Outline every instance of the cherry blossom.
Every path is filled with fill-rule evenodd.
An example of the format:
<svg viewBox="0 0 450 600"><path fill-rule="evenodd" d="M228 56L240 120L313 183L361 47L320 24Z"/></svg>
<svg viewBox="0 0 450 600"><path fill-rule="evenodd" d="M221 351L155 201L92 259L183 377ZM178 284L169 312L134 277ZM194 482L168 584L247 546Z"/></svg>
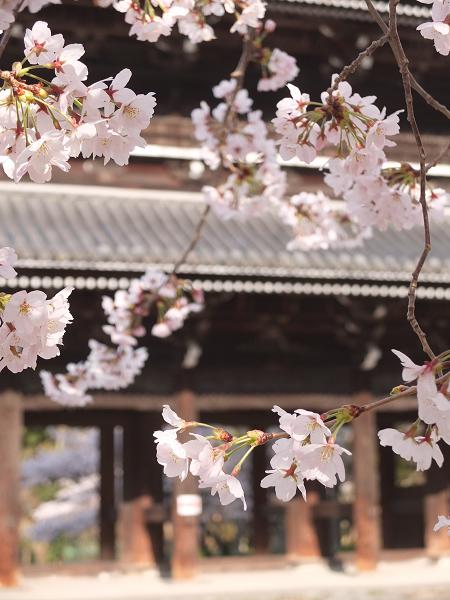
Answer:
<svg viewBox="0 0 450 600"><path fill-rule="evenodd" d="M276 91L297 77L299 70L295 58L276 47L270 54L266 64L263 63L263 76L259 81L257 87L258 91Z"/></svg>
<svg viewBox="0 0 450 600"><path fill-rule="evenodd" d="M363 227L353 218L352 213L324 194L320 191L316 193L302 192L278 203L278 215L284 223L292 228L294 238L287 245L288 250L299 250L326 249L330 247L353 247L361 244L364 238L370 236L370 230L367 226Z"/></svg>
<svg viewBox="0 0 450 600"><path fill-rule="evenodd" d="M162 413L163 418L167 423L171 425L177 429L183 428L186 422L182 419L171 409L169 405L164 405Z"/></svg>
<svg viewBox="0 0 450 600"><path fill-rule="evenodd" d="M433 40L436 51L444 56L448 56L450 49L450 26L448 22L450 13L450 4L449 0L432 0L432 21L418 25L417 29L425 39Z"/></svg>
<svg viewBox="0 0 450 600"><path fill-rule="evenodd" d="M42 370L40 374L45 393L53 400L58 403L71 406L83 406L91 402L94 398L86 391L98 389L115 390L124 388L130 385L141 371L147 360L148 353L146 348L135 348L125 345L110 347L91 339L89 343L90 352L85 362L69 363L67 367L67 373L54 375Z"/></svg>
<svg viewBox="0 0 450 600"><path fill-rule="evenodd" d="M410 382L421 377L425 377L429 380L434 380L433 371L433 365L428 364L420 365L415 364L408 356L398 350L392 349L392 351L400 360L403 367L402 376L405 382Z"/></svg>
<svg viewBox="0 0 450 600"><path fill-rule="evenodd" d="M335 443L330 439L327 443L309 444L298 448L296 454L300 465L301 471L305 479L310 480L317 480L327 487L333 487L337 482L336 474L342 482L345 480L345 467L341 455L344 453L350 455L351 452Z"/></svg>
<svg viewBox="0 0 450 600"><path fill-rule="evenodd" d="M295 461L294 443L293 438L286 439L282 438L272 443L272 449L274 454L270 461L270 464L273 469L287 471ZM297 443L295 447L299 447Z"/></svg>
<svg viewBox="0 0 450 600"><path fill-rule="evenodd" d="M161 438L157 439L157 460L164 468L164 474L169 477L178 477L182 481L187 477L189 470L189 464L185 449L181 443L176 438L176 434L174 433L175 437L167 435Z"/></svg>
<svg viewBox="0 0 450 600"><path fill-rule="evenodd" d="M440 468L444 459L443 455L437 443L437 437L435 432L427 436L415 436L415 427L410 432L404 433L391 428L387 428L378 432L381 446L390 446L394 452L406 460L411 460L416 462L418 471L426 470L430 468L433 458Z"/></svg>
<svg viewBox="0 0 450 600"><path fill-rule="evenodd" d="M73 363L67 364L67 374L53 374L45 370L41 370L39 374L45 394L56 403L70 407L81 407L86 405L93 401L92 396L87 393L89 382L84 376L85 372L84 366Z"/></svg>
<svg viewBox="0 0 450 600"><path fill-rule="evenodd" d="M435 370L439 365L437 360L430 361L421 366L416 364L404 354L396 350L391 350L400 358L403 368L402 376L404 380L408 382L412 381L417 378L418 415L421 420L428 424L441 424L444 419L450 420L450 412L446 413L450 406L445 396L446 386L442 386L440 390L438 390L435 378Z"/></svg>
<svg viewBox="0 0 450 600"><path fill-rule="evenodd" d="M70 169L69 158L81 155L85 157L103 157L105 163L112 160L121 165L127 164L131 151L137 146L145 146L145 141L140 134L149 124L156 103L153 93L137 95L125 86L132 73L125 68L113 79L110 88L103 82L96 82L88 87L85 82L88 76L88 68L80 59L85 53L82 44L70 44L66 46L62 34L53 35L46 22L38 21L25 34L25 56L22 62L16 62L11 71L0 71L0 76L4 84L1 94L0 121L0 162L6 175L17 182L26 174L35 182L42 183L50 181L54 167L66 172ZM35 75L36 68L44 73Z"/></svg>
<svg viewBox="0 0 450 600"><path fill-rule="evenodd" d="M202 310L204 301L202 291L192 287L189 283L174 276L169 276L160 271L148 270L141 278L133 281L128 291L122 290L117 291L113 299L104 296L102 304L108 323L103 329L110 336L113 343L128 345L136 345L137 338L145 336L146 330L142 322L144 318L150 314L152 307L157 309L157 321L150 331L157 337L166 337L182 327L187 317L191 314Z"/></svg>
<svg viewBox="0 0 450 600"><path fill-rule="evenodd" d="M217 18L227 13L234 16L235 20L231 28L232 32L236 31L242 35L248 32L249 28L255 28L260 27L266 8L266 4L260 0L213 0L209 2L194 0L186 3L179 0L166 0L160 3L147 4L130 0L98 0L98 5L105 8L111 6L119 12L124 14L125 22L131 25L129 35L134 36L140 41L157 42L161 36L169 36L176 25L180 34L185 35L192 43L199 43L212 40L216 36L212 25L215 21L208 23L207 19L212 15Z"/></svg>
<svg viewBox="0 0 450 600"><path fill-rule="evenodd" d="M62 479L75 480L91 476L98 471L99 463L99 438L98 431L94 428L86 428L80 429L74 428L47 428L47 434L51 440L51 444L37 450L35 454L25 457L21 464L21 479L24 486L29 487Z"/></svg>
<svg viewBox="0 0 450 600"><path fill-rule="evenodd" d="M225 456L227 445L223 444L215 447L204 436L197 434L192 434L195 439L187 442L183 445L187 455L191 459L190 466L190 471L194 476L198 476L201 481L208 481L219 476L223 469Z"/></svg>
<svg viewBox="0 0 450 600"><path fill-rule="evenodd" d="M278 141L281 156L288 161L295 156L309 164L316 156L318 151L327 146L335 147L338 157L345 157L354 149L371 143L369 133L374 128L379 130L385 145L391 142L385 137L398 134L398 112L386 117L384 110L380 111L373 103L377 97L371 96L363 98L357 94L353 94L351 86L346 81L342 81L330 92L326 91L321 94L321 105L310 101L309 95L302 93L295 85L287 84L292 97L281 100L277 105L276 118L272 120L276 132L281 136ZM332 85L336 77L332 77Z"/></svg>
<svg viewBox="0 0 450 600"><path fill-rule="evenodd" d="M301 409L297 409L294 414L288 413L279 407L275 405L272 410L280 416L280 428L288 433L292 439L299 442L303 442L308 439L309 443L318 444L325 442L325 437L331 435L329 428L325 426L319 414L309 411Z"/></svg>
<svg viewBox="0 0 450 600"><path fill-rule="evenodd" d="M294 462L289 469L279 469L266 471L267 475L261 480L261 487L265 488L274 486L276 497L283 502L288 502L295 496L297 489L300 490L304 500L306 500L306 490L303 482L303 478L298 466Z"/></svg>
<svg viewBox="0 0 450 600"><path fill-rule="evenodd" d="M261 111L250 111L251 104L246 90L240 90L235 94L236 80L225 81L219 83L214 89L214 93L217 98L225 100L212 111L206 103L202 103L200 108L194 110L192 114L196 138L202 142L203 158L210 168L215 169L222 165L228 174L226 181L216 187L206 186L202 190L206 201L223 218L248 217L264 212L284 196L286 185L286 176L277 163L276 158L276 148L273 140L269 139L267 127L263 121ZM224 123L225 116L237 113L244 115L243 119L230 119L230 123Z"/></svg>
<svg viewBox="0 0 450 600"><path fill-rule="evenodd" d="M218 494L220 503L225 506L231 503L237 499L241 500L243 504L244 510L246 510L247 506L242 486L239 480L235 477L229 474L222 472L217 476L205 481L201 481L199 485L200 488L211 488L211 495Z"/></svg>
<svg viewBox="0 0 450 600"><path fill-rule="evenodd" d="M448 381L443 383L440 388L436 388L436 394L432 396L431 400L439 411L444 412L450 411L450 401L448 397L449 392L448 387ZM448 415L450 418L450 413Z"/></svg>
<svg viewBox="0 0 450 600"><path fill-rule="evenodd" d="M37 485L52 483L58 489L52 500L42 502L30 515L32 523L25 531L25 535L32 540L50 541L61 535L75 535L94 525L98 511L99 498L98 493L99 477L98 473L99 461L99 436L96 428L82 428L53 427L45 429L50 441L22 461L21 470L21 483L26 488L32 488Z"/></svg>
<svg viewBox="0 0 450 600"><path fill-rule="evenodd" d="M60 34L52 35L47 23L38 20L33 26L31 30L27 28L24 39L25 50L24 55L30 64L37 64L44 65L53 62L56 58L59 51L61 51L64 45L64 37Z"/></svg>
<svg viewBox="0 0 450 600"><path fill-rule="evenodd" d="M52 358L59 355L65 329L72 319L69 309L68 298L73 288L66 288L60 292L52 299L48 299L44 292L37 290L29 292L22 290L11 295L5 294L0 295L0 371L7 368L16 374L27 368L35 368L39 357L46 359Z"/></svg>
<svg viewBox="0 0 450 600"><path fill-rule="evenodd" d="M78 363L70 363L67 367L67 373L54 375L48 372L41 372L41 378L45 393L57 403L73 406L84 406L94 400L89 390L110 390L123 389L130 385L141 372L148 358L147 348L135 348L138 338L143 337L147 331L142 321L151 315L157 319L157 324L168 328L168 334L181 327L188 315L203 309L203 295L201 291L194 288L187 282L159 271L149 270L141 278L132 281L128 290L118 290L113 298L104 297L102 303L108 323L103 329L115 346L109 346L92 339L88 343L90 351L86 360ZM151 334L158 335L154 325ZM169 419L170 409L164 413Z"/></svg>
<svg viewBox="0 0 450 600"><path fill-rule="evenodd" d="M221 181L203 188L204 199L222 218L251 217L269 209L291 228L293 237L287 248L305 250L356 245L375 228L400 230L413 228L422 218L423 193L432 218L439 217L450 202L446 192L427 183L424 191L418 171L407 163L387 168L385 149L395 145L393 139L400 131L400 110L389 115L375 104L376 96L361 97L340 74L315 102L297 87L288 83L290 96L279 101L273 124L277 138L275 142L243 83L243 73L235 73L212 89L217 103L213 108L204 102L192 114L196 137L201 144L204 161L212 169L221 169ZM50 182L55 168L67 173L71 157L99 157L126 166L133 148L147 144L142 135L154 114L156 102L153 93L137 94L127 87L132 75L128 68L102 81L89 83L82 44L66 44L62 34L53 35L46 22L39 21L25 31L23 59L15 62L10 70L0 71L3 87L0 93L0 163L6 175L17 182L25 176L38 183ZM167 476L185 479L189 472L225 506L239 498L246 509L244 492L238 477L243 463L257 447L275 439L272 459L260 486L273 488L281 501L291 500L299 489L306 500L305 480L317 480L329 488L346 479L342 455L351 453L335 442L342 425L357 417L360 407L347 406L321 415L300 408L291 414L276 406L281 434L252 430L237 438L215 426L185 421L167 405L163 405L163 419L172 427L154 433L158 460ZM163 339L182 327L187 317L203 308L202 293L173 274L149 271L124 290L102 300L107 322L103 329L113 346L90 340L87 360L68 364L66 374L40 373L45 390L54 401L77 407L92 401L91 390L118 390L131 384L147 362L148 350L136 346L148 331ZM248 62L259 63L262 73L257 90L273 92L296 78L300 71L294 58L278 48L272 50L262 45L266 35L275 29L274 21L263 22L267 4L260 0L165 0L161 3L126 0L98 0L98 4L121 12L137 40L155 42L175 29L195 44L214 39L216 20L225 15L232 20L230 31L242 35L248 44ZM66 288L50 299L39 290L0 294L0 368L20 373L25 367L35 368L39 357L49 359L59 354L66 326L72 321L68 301L72 289ZM450 442L450 404L447 379L441 375L445 360L434 359L418 366L402 353L394 350L402 363L405 382L417 380L418 420L405 434L390 428L379 432L380 443L426 470L435 461L440 467L444 460L438 441ZM335 197L301 192L286 199L286 176L277 159L298 159L310 164L324 148L331 154L325 178ZM432 4L432 22L417 27L423 37L432 40L439 54L450 54L450 0L423 0ZM0 11L0 26L6 28L14 20L14 9L38 11L47 0L26 0L19 6L12 0L5 0ZM12 265L17 257L11 248L0 249L0 275L7 278L17 275ZM180 441L176 434L192 427L206 427L213 431L208 437L194 432L190 441ZM41 510L44 521L46 510L56 509L62 517L69 508L55 505ZM450 525L449 518L440 516L435 529ZM84 498L84 485L66 494Z"/></svg>
<svg viewBox="0 0 450 600"><path fill-rule="evenodd" d="M433 531L437 531L443 528L447 527L448 529L448 534L450 537L450 517L447 517L443 515L438 516L438 520L434 526Z"/></svg>
<svg viewBox="0 0 450 600"><path fill-rule="evenodd" d="M0 248L0 276L6 279L14 278L17 274L16 270L13 267L17 260L17 255L14 249L7 247L3 247L5 248Z"/></svg>

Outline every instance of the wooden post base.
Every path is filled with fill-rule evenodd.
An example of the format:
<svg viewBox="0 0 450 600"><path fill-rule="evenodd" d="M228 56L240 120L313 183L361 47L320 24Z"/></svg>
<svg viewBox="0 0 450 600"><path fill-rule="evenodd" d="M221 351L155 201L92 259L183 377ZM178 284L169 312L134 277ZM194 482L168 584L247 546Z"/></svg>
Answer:
<svg viewBox="0 0 450 600"><path fill-rule="evenodd" d="M354 431L353 454L353 474L355 490L355 498L353 512L356 537L356 565L359 570L364 571L374 570L378 564L381 541L381 516L378 467L378 450L376 424L376 415L371 412L360 415L353 423ZM360 404L370 401L370 397L365 394L360 394L355 403Z"/></svg>
<svg viewBox="0 0 450 600"><path fill-rule="evenodd" d="M20 509L19 487L20 477L20 460L22 425L22 412L20 396L8 390L0 396L0 586L13 586L18 583L19 573L19 531Z"/></svg>

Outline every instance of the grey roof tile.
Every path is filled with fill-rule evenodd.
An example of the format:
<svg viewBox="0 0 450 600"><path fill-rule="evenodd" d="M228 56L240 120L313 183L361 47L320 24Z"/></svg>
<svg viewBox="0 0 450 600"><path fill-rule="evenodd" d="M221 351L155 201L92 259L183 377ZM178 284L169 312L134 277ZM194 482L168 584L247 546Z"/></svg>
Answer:
<svg viewBox="0 0 450 600"><path fill-rule="evenodd" d="M150 264L168 268L177 260L189 243L204 207L199 194L146 190L136 190L83 186L12 184L0 183L0 226L1 244L16 247L22 268L67 269L101 271L140 271ZM184 271L203 275L254 276L300 279L407 281L418 257L423 241L423 234L420 228L402 232L377 232L359 248L308 252L290 252L285 248L290 238L290 231L271 214L245 221L231 220L223 221L212 212L208 216L201 240L189 257ZM450 216L440 222L432 223L433 250L424 271L423 280L450 284Z"/></svg>

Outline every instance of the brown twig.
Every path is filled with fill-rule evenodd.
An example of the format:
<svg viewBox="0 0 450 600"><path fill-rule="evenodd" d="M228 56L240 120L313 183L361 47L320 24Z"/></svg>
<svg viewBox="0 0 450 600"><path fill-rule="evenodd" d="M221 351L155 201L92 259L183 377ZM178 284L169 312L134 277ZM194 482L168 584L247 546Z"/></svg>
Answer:
<svg viewBox="0 0 450 600"><path fill-rule="evenodd" d="M199 241L208 215L210 211L210 204L206 205L199 221L197 225L193 236L189 244L181 256L174 265L171 274L175 274L179 269L185 262L189 255L194 249Z"/></svg>
<svg viewBox="0 0 450 600"><path fill-rule="evenodd" d="M428 173L430 169L431 169L440 163L449 150L450 148L450 140L440 151L435 158L426 165L426 172Z"/></svg>
<svg viewBox="0 0 450 600"><path fill-rule="evenodd" d="M16 7L13 11L13 15L14 19L5 30L4 29L0 41L0 59L3 54L11 36L12 32L12 28L16 20L17 14L21 9L24 2L18 0Z"/></svg>
<svg viewBox="0 0 450 600"><path fill-rule="evenodd" d="M368 411L376 409L380 407L396 400L400 398L407 397L413 395L417 393L417 386L409 386L407 388L383 398L366 404L360 407L359 406L360 411L355 418L361 414ZM450 372L436 379L436 384L439 386L449 380L450 376Z"/></svg>
<svg viewBox="0 0 450 600"><path fill-rule="evenodd" d="M244 39L242 51L240 58L236 67L229 77L237 82L234 89L227 101L228 105L223 122L223 129L226 130L229 121L233 113L233 105L238 93L242 88L247 68L252 58L254 50L254 42L257 32L256 28L250 28L248 33Z"/></svg>
<svg viewBox="0 0 450 600"><path fill-rule="evenodd" d="M414 105L408 60L405 53L398 33L397 20L397 8L398 0L389 0L389 42L393 51L402 79L408 120L418 149L420 168L420 203L422 211L424 230L424 246L411 279L408 295L407 319L420 341L424 351L432 360L435 356L427 340L426 334L420 326L415 315L416 292L420 273L431 250L431 239L427 204L426 199L426 155L421 135L415 118Z"/></svg>
<svg viewBox="0 0 450 600"><path fill-rule="evenodd" d="M231 78L236 81L235 87L227 101L228 105L223 122L223 131L226 132L229 121L233 114L233 105L239 91L242 89L246 71L249 63L252 58L254 47L254 41L257 31L256 29L252 28L244 40L242 52L236 68L231 74ZM186 249L182 255L175 264L172 270L172 274L175 274L184 263L189 255L194 249L199 241L208 215L210 211L210 205L206 205L201 217L196 227L194 235Z"/></svg>
<svg viewBox="0 0 450 600"><path fill-rule="evenodd" d="M361 51L359 55L348 65L343 68L341 72L334 80L333 84L327 91L328 94L330 94L337 89L339 83L345 80L352 74L357 70L363 60L367 57L371 56L377 49L381 47L387 42L389 38L389 34L385 33L384 35L377 39L372 42L365 50Z"/></svg>
<svg viewBox="0 0 450 600"><path fill-rule="evenodd" d="M10 24L8 28L9 29L4 30L0 40L0 59L3 54L11 36L12 30L12 24Z"/></svg>
<svg viewBox="0 0 450 600"><path fill-rule="evenodd" d="M450 110L431 95L418 83L414 76L410 72L409 77L411 86L429 105L437 111L440 112L450 120ZM389 33L389 28L375 7L371 0L365 0L369 12L375 21L379 26L383 33ZM392 39L388 40L397 62L401 59L397 54L397 49Z"/></svg>

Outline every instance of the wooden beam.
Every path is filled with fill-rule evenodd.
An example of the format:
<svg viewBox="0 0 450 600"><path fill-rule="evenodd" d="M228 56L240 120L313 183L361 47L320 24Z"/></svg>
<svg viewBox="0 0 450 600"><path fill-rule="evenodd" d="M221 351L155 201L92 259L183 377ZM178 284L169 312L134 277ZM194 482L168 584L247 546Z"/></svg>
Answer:
<svg viewBox="0 0 450 600"><path fill-rule="evenodd" d="M89 414L104 411L116 411L118 416L124 414L126 410L143 411L155 411L160 412L164 404L176 405L177 395L136 394L110 393L108 394L95 394L93 403L74 413L71 409L61 410L60 406L41 394L24 396L24 407L27 412L27 420L33 421L33 413L46 412L48 421L52 422L51 412L56 416L52 417L62 423L69 419L87 419ZM199 411L214 412L236 410L269 411L275 403L287 410L299 408L306 408L321 412L341 406L348 403L348 395L334 394L202 394L196 396L196 406ZM417 403L414 398L401 398L380 408L379 412L402 412L416 409ZM115 421L114 414L110 414L104 417Z"/></svg>
<svg viewBox="0 0 450 600"><path fill-rule="evenodd" d="M173 548L171 560L171 571L173 579L191 579L197 575L199 568L199 527L198 516L183 515L182 504L187 496L196 496L198 492L198 483L191 474L185 481L176 480L174 487L172 515L173 529ZM196 398L190 390L183 390L178 394L176 404L176 412L186 420L194 422L197 418ZM187 434L181 434L180 439ZM185 440L189 439L188 435Z"/></svg>
<svg viewBox="0 0 450 600"><path fill-rule="evenodd" d="M100 427L100 509L99 513L100 527L100 555L102 560L114 560L116 548L115 543L116 539L115 532L116 517L115 494L115 467L114 444L114 428L110 425L104 425Z"/></svg>
<svg viewBox="0 0 450 600"><path fill-rule="evenodd" d="M353 443L353 476L355 492L355 498L353 510L356 544L356 565L361 570L375 570L378 561L381 543L381 516L378 465L378 447L377 440L376 415L372 412L368 412L357 418L353 423L354 438ZM359 394L356 398L357 403L371 402L371 398L369 394Z"/></svg>
<svg viewBox="0 0 450 600"><path fill-rule="evenodd" d="M18 583L19 567L19 536L20 502L19 492L22 425L21 396L9 390L2 393L0 397L0 586L13 586Z"/></svg>

